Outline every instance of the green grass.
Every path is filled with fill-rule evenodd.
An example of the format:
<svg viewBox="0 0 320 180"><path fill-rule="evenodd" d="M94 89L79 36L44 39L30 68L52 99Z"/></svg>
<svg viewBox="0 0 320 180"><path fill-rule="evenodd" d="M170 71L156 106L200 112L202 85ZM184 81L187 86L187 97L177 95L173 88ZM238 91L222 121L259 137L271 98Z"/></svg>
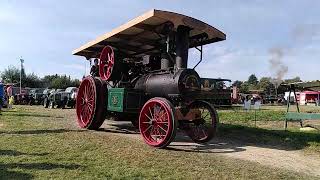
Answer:
<svg viewBox="0 0 320 180"><path fill-rule="evenodd" d="M320 133L316 132L302 132L293 130L289 131L268 129L251 127L239 125L223 124L219 126L219 135L229 139L233 139L233 140L242 142L246 145L252 145L264 147L272 147L277 149L290 150L306 150L307 152L316 154L320 155Z"/></svg>
<svg viewBox="0 0 320 180"><path fill-rule="evenodd" d="M284 131L284 122L286 111L286 106L261 106L263 107L255 112L255 110L246 111L241 108L237 107L230 110L218 110L220 124L219 132L225 137L247 143L247 144L251 144L267 146L274 146L272 147L288 150L298 150L302 149L309 153L320 155L320 130L311 132L299 132L300 124L296 122L288 122L289 126L288 131ZM319 107L311 106L300 106L301 112L318 113L320 109ZM318 121L308 121L303 123L319 128L320 122ZM296 110L295 106L291 106L290 111Z"/></svg>
<svg viewBox="0 0 320 180"><path fill-rule="evenodd" d="M270 168L256 163L227 158L220 154L210 153L176 151L168 149L160 150L149 147L140 140L102 131L84 131L76 128L74 110L51 110L38 107L19 106L15 110L8 112L3 112L3 116L0 116L0 179L29 179L33 178L40 179L151 179L309 179L316 178L305 175L283 170ZM260 135L267 135L262 143L268 144L283 142L285 146L293 147L291 143L286 144L286 137L296 137L304 145L319 142L319 136L298 135L294 132L290 135L274 131L241 126L224 125L219 128L219 136L241 140L245 140L249 143L256 143L262 140Z"/></svg>
<svg viewBox="0 0 320 180"><path fill-rule="evenodd" d="M234 122L238 121L243 122L254 121L255 117L257 121L283 121L285 116L285 111L281 111L261 110L257 110L256 112L253 110L249 111L219 111L219 118L225 122Z"/></svg>

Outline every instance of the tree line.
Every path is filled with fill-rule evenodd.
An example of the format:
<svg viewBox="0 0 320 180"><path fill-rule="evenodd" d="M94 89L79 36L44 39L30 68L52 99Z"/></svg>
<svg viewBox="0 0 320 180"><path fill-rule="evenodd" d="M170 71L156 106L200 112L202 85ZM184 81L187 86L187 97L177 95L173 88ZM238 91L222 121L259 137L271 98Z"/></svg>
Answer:
<svg viewBox="0 0 320 180"><path fill-rule="evenodd" d="M70 76L64 75L57 75L59 74L51 75L47 75L41 78L35 74L33 73L26 74L24 70L22 68L21 73L22 78L21 79L22 87L39 88L52 88L57 89L59 88L64 89L68 87L77 87L80 85L80 81L77 79L71 79ZM20 69L17 68L13 66L10 66L2 72L1 71L0 76L4 83L20 83Z"/></svg>
<svg viewBox="0 0 320 180"><path fill-rule="evenodd" d="M279 85L282 83L286 84L290 83L301 82L303 81L299 78L301 77L295 77L290 79L286 79L282 80L279 82L279 80L269 77L262 77L259 81L255 74L251 74L248 78L248 80L246 81L240 81L238 80L234 81L232 85L237 87L238 88L239 88L240 93L248 93L251 91L255 91L255 90L264 92L267 94L282 94L286 91L287 91L286 87L282 86Z"/></svg>
<svg viewBox="0 0 320 180"><path fill-rule="evenodd" d="M77 79L71 79L70 76L62 75L54 74L56 75L47 75L42 78L33 73L26 74L23 68L21 72L22 74L22 87L39 88L52 88L59 89L57 88L77 87L80 85L80 81ZM276 89L278 94L283 94L286 90L286 88L278 85L280 84L274 79L270 77L263 77L258 79L255 74L251 74L246 81L240 81L238 80L234 81L232 85L237 87L241 93L250 93L250 91L256 90L265 92L267 94L275 94ZM0 75L1 79L6 83L20 83L20 69L13 66L9 66L8 68L3 71ZM282 83L287 83L302 82L299 76L294 78L282 80Z"/></svg>

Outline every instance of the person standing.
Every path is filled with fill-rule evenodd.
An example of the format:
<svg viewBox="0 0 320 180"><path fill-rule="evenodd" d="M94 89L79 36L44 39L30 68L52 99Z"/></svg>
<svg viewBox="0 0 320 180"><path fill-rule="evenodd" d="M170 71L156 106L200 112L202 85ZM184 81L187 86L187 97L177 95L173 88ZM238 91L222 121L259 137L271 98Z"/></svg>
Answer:
<svg viewBox="0 0 320 180"><path fill-rule="evenodd" d="M13 108L14 100L14 96L11 96L9 99L8 109L12 109Z"/></svg>
<svg viewBox="0 0 320 180"><path fill-rule="evenodd" d="M91 76L96 77L100 76L99 75L99 67L98 63L99 65L99 61L96 57L96 59L94 59L94 66L93 64L90 70L90 72Z"/></svg>
<svg viewBox="0 0 320 180"><path fill-rule="evenodd" d="M250 95L247 95L244 101L244 109L247 111L249 111L251 107L251 100L249 96Z"/></svg>
<svg viewBox="0 0 320 180"><path fill-rule="evenodd" d="M2 114L1 111L2 113L2 108L4 101L4 85L0 80L0 115L2 115Z"/></svg>

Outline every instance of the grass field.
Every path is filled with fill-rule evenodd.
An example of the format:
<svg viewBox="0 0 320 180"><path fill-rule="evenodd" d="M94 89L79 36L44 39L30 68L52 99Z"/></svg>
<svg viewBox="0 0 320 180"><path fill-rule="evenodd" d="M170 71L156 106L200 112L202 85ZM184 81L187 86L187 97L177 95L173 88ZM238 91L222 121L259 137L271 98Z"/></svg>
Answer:
<svg viewBox="0 0 320 180"><path fill-rule="evenodd" d="M4 112L0 119L0 179L30 179L34 178L41 179L116 179L303 179L318 179L306 174L263 166L257 163L230 158L212 153L211 154L198 152L176 151L170 149L154 149L144 144L142 140L128 137L122 134L106 132L108 130L96 131L81 130L76 127L74 110L46 109L42 107L18 106L13 110ZM302 133L297 130L298 125L290 125L290 131L286 132L280 130L283 126L281 110L270 114L264 114L267 110L260 112L260 120L257 124L258 128L254 127L250 118L242 118L244 112L231 110L221 110L219 113L222 124L219 128L218 137L230 138L258 146L263 145L274 145L286 149L304 149L312 153L320 153L320 138L319 133ZM272 120L262 118L274 116Z"/></svg>
<svg viewBox="0 0 320 180"><path fill-rule="evenodd" d="M303 125L312 125L312 127L318 128L318 131L304 132L299 131L300 125L298 122L288 122L289 127L288 131L284 131L284 122L286 110L286 106L261 106L263 107L255 112L255 110L246 111L239 107L227 110L220 110L219 113L220 123L224 124L219 129L221 135L228 136L233 139L238 139L248 143L257 144L278 145L284 148L294 150L302 149L306 152L320 155L320 121L305 121ZM320 113L320 107L310 106L300 106L300 112ZM289 111L296 111L295 106L291 106Z"/></svg>

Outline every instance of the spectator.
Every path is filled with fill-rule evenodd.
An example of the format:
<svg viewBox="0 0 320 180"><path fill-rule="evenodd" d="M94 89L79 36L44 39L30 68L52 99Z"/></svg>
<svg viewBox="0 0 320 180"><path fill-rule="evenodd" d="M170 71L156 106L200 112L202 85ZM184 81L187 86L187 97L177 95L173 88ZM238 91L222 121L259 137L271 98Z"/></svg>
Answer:
<svg viewBox="0 0 320 180"><path fill-rule="evenodd" d="M14 96L11 96L9 99L8 109L12 109L13 108L14 100Z"/></svg>
<svg viewBox="0 0 320 180"><path fill-rule="evenodd" d="M100 76L99 75L99 67L98 62L99 64L99 60L97 58L95 59L94 60L94 65L92 65L90 72L91 76L96 77Z"/></svg>
<svg viewBox="0 0 320 180"><path fill-rule="evenodd" d="M4 99L0 98L0 115L2 115L2 106L3 100Z"/></svg>
<svg viewBox="0 0 320 180"><path fill-rule="evenodd" d="M2 112L2 108L4 101L4 86L2 82L0 80L0 115L2 115L1 110Z"/></svg>
<svg viewBox="0 0 320 180"><path fill-rule="evenodd" d="M249 111L251 107L251 100L249 96L250 95L247 95L244 101L244 109L248 111Z"/></svg>

